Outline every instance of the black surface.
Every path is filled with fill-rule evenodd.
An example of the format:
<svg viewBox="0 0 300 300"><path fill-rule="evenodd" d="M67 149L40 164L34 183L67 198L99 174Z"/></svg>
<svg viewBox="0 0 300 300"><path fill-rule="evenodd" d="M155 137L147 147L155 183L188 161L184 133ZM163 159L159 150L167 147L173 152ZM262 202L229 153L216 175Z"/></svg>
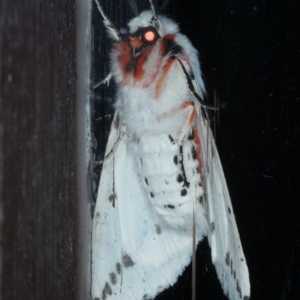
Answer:
<svg viewBox="0 0 300 300"><path fill-rule="evenodd" d="M202 68L208 92L208 101L212 101L216 91L221 103L226 103L226 107L220 111L216 132L216 140L232 200L242 242L250 273L252 295L251 299L270 299L293 300L300 299L300 196L298 183L299 177L299 115L300 110L299 71L299 1L239 1L235 0L217 1L170 1L164 12L179 24L182 33L186 34L199 51ZM95 120L94 127L97 150L95 160L102 159L110 122L111 106L114 88L99 87L95 92L94 112ZM226 299L223 295L210 260L209 248L205 242L198 247L197 299ZM93 67L94 67L93 80L98 83L108 72L108 60L109 42L100 23L101 17L94 15L95 41ZM191 299L191 271L189 267L180 278L175 286L162 293L157 299ZM124 27L132 15L126 1L102 1L104 9L115 24ZM98 181L99 169L96 169L94 191ZM143 7L147 8L147 1L141 1Z"/></svg>

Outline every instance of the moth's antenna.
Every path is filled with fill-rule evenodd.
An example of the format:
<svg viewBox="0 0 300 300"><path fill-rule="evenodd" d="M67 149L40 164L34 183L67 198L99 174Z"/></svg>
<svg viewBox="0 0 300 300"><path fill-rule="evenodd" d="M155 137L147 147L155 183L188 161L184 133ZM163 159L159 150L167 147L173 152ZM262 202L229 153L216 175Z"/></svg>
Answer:
<svg viewBox="0 0 300 300"><path fill-rule="evenodd" d="M109 19L105 14L103 9L98 1L99 0L95 0L95 2L102 16L104 21L103 22L106 27L111 38L116 39L114 40L120 41L121 39L120 34L118 30L115 26Z"/></svg>
<svg viewBox="0 0 300 300"><path fill-rule="evenodd" d="M219 97L218 98L217 93L215 89L214 92L214 108L215 106L214 116L213 121L214 119L214 138L216 142L216 130L218 124L219 126L219 111L220 113Z"/></svg>
<svg viewBox="0 0 300 300"><path fill-rule="evenodd" d="M161 12L167 4L168 4L169 0L165 0L161 6L160 7L158 11Z"/></svg>
<svg viewBox="0 0 300 300"><path fill-rule="evenodd" d="M152 0L149 0L150 6L153 16L152 20L154 23L154 25L158 32L161 37L165 36L164 35L164 29L159 19L156 14L154 6Z"/></svg>
<svg viewBox="0 0 300 300"><path fill-rule="evenodd" d="M156 14L152 0L149 0L150 6L154 19L155 20L157 20L158 19Z"/></svg>
<svg viewBox="0 0 300 300"><path fill-rule="evenodd" d="M136 1L134 0L127 0L131 8L131 9L135 16L138 16L139 12L138 14L137 4L136 6Z"/></svg>

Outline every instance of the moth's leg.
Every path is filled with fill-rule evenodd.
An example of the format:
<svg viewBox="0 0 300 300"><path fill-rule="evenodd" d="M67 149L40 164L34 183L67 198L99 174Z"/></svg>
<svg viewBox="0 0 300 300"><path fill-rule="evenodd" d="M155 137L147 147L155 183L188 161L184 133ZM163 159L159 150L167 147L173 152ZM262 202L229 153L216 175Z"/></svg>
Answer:
<svg viewBox="0 0 300 300"><path fill-rule="evenodd" d="M126 127L124 123L120 124L121 123L119 115L119 113L116 113L113 121L111 131L115 129L118 133L116 140L115 139L114 143L109 151L107 152L108 149L106 149L106 153L107 153L103 159L100 161L96 163L99 164L103 164L105 160L109 159L112 156L126 132Z"/></svg>
<svg viewBox="0 0 300 300"><path fill-rule="evenodd" d="M93 89L94 87L94 89L103 84L107 84L108 87L110 82L110 81L113 75L113 74L111 71L103 80L95 85L94 85Z"/></svg>
<svg viewBox="0 0 300 300"><path fill-rule="evenodd" d="M106 156L100 161L99 160L98 164L103 164L105 161L106 160L110 158L114 152L122 138L124 134L123 132L123 134L121 133L118 137L113 146Z"/></svg>
<svg viewBox="0 0 300 300"><path fill-rule="evenodd" d="M188 113L188 115L186 121L181 130L178 136L178 139L181 145L185 136L187 136L191 129L194 123L196 112L195 108L194 103L190 101L187 101L180 106L182 112Z"/></svg>
<svg viewBox="0 0 300 300"><path fill-rule="evenodd" d="M178 136L177 138L179 142L179 144L181 144L184 138L189 132L194 123L196 112L196 110L193 102L191 101L185 101L184 103L168 112L158 117L158 121L162 121L163 119L170 118L174 116L182 113L187 114L187 118L185 123L180 131Z"/></svg>

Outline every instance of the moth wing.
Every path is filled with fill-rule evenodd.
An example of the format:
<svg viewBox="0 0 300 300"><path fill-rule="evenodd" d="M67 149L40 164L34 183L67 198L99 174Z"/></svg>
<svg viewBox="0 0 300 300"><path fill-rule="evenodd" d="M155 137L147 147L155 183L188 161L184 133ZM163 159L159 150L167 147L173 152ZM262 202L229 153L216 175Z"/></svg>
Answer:
<svg viewBox="0 0 300 300"><path fill-rule="evenodd" d="M153 299L158 293L174 283L185 267L190 262L192 249L191 236L187 236L169 228L159 214L155 211L143 186L141 178L137 175L135 165L137 161L133 150L128 145L128 137L125 126L118 121L118 112L116 111L108 140L106 152L106 158L103 165L94 216L93 225L92 248L92 298L111 300Z"/></svg>
<svg viewBox="0 0 300 300"><path fill-rule="evenodd" d="M116 111L112 124L106 148L105 157L102 168L101 176L94 213L92 237L92 299L107 299L112 293L112 286L116 282L121 271L121 268L119 260L113 260L111 257L119 258L121 250L120 231L117 220L118 220L118 214L114 192L114 168L115 160L119 159L114 153L120 133L118 126L119 118ZM110 249L110 257L108 260L107 249ZM118 143L122 145L122 140ZM103 275L107 273L107 277Z"/></svg>
<svg viewBox="0 0 300 300"><path fill-rule="evenodd" d="M231 300L245 299L250 299L250 289L249 274L238 231L229 194L225 178L219 156L211 130L207 120L203 117L200 106L197 102L197 111L198 115L196 125L196 131L199 135L201 143L201 149L203 165L204 179L204 187L207 206L207 214L210 227L208 238L211 249L212 260L214 264L223 289Z"/></svg>

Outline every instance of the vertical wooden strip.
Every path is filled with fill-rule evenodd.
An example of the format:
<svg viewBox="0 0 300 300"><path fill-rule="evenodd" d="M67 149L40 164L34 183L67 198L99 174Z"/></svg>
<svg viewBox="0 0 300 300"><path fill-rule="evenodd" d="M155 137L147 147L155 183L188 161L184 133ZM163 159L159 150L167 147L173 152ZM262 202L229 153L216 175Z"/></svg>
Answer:
<svg viewBox="0 0 300 300"><path fill-rule="evenodd" d="M91 279L90 265L91 223L91 216L92 182L93 178L91 172L92 167L91 164L91 134L90 130L91 124L91 103L90 94L91 48L91 12L92 2L84 0L76 0L76 51L77 81L76 92L77 96L76 105L77 133L77 153L76 157L77 169L78 205L78 228L77 251L77 264L76 299L82 300L89 299L89 291Z"/></svg>
<svg viewBox="0 0 300 300"><path fill-rule="evenodd" d="M75 31L75 1L43 0L39 1L31 0L1 0L1 36L2 50L1 56L2 70L1 87L3 134L3 190L1 195L3 208L3 258L2 299L74 299L76 271L77 192L76 183L76 98Z"/></svg>

